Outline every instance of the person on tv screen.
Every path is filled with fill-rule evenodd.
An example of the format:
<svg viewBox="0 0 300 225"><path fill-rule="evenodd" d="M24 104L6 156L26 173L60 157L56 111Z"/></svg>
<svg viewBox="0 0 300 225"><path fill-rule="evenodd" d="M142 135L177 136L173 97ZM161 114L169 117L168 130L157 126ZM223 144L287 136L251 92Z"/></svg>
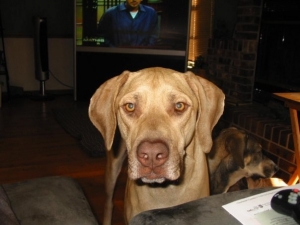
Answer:
<svg viewBox="0 0 300 225"><path fill-rule="evenodd" d="M155 45L158 37L158 17L156 11L151 7L141 4L141 0L126 0L126 1L116 6L111 7L104 13L99 22L98 27L98 34L104 39L104 43L102 43L102 46L117 47L137 47L142 46L146 47Z"/></svg>

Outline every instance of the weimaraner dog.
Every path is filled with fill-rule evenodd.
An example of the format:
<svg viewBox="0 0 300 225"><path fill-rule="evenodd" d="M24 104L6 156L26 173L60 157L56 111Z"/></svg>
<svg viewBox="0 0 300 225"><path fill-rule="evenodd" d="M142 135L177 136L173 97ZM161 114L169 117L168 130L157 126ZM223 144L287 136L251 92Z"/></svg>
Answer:
<svg viewBox="0 0 300 225"><path fill-rule="evenodd" d="M124 71L121 75L111 78L99 87L91 98L89 110L89 115L92 122L102 135L104 139L107 152L106 177L105 181L106 195L103 224L107 225L111 223L113 207L113 194L117 178L121 170L124 161L128 156L128 177L124 202L125 222L129 223L130 219L140 212L156 208L170 207L209 195L209 178L206 155L210 151L212 144L211 132L222 114L224 107L224 93L216 86L207 80L195 75L191 72L181 73L167 68L153 67L134 72Z"/></svg>

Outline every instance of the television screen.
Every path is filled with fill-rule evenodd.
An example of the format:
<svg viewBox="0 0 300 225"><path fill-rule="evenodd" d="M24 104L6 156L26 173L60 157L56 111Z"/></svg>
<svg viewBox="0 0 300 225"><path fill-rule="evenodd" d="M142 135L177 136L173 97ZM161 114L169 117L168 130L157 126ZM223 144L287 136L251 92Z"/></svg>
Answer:
<svg viewBox="0 0 300 225"><path fill-rule="evenodd" d="M128 52L140 54L143 52L147 53L151 52L160 54L185 55L187 48L187 44L189 28L189 17L190 1L184 0L98 0L76 0L76 42L77 50L84 49L84 47L96 47L92 51L118 52Z"/></svg>

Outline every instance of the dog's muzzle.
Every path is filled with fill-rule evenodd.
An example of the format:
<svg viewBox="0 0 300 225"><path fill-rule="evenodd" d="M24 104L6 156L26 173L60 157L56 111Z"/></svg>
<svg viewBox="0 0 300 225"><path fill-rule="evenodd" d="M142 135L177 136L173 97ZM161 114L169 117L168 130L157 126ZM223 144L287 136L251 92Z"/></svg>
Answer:
<svg viewBox="0 0 300 225"><path fill-rule="evenodd" d="M167 144L163 141L161 140L157 140L153 141L144 141L140 143L137 149L137 158L140 164L140 173L142 181L148 183L152 183L154 182L161 183L165 181L166 173L165 163L169 158L169 148Z"/></svg>

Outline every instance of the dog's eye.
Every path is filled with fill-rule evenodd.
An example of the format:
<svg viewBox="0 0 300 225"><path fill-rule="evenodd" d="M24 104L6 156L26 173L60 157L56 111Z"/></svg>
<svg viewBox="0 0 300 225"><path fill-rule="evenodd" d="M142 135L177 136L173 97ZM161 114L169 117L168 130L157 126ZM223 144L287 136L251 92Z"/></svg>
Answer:
<svg viewBox="0 0 300 225"><path fill-rule="evenodd" d="M175 105L175 110L179 112L180 112L184 111L186 106L185 105L183 102L177 102Z"/></svg>
<svg viewBox="0 0 300 225"><path fill-rule="evenodd" d="M128 112L133 112L135 109L135 105L132 103L126 103L124 106L125 110Z"/></svg>

